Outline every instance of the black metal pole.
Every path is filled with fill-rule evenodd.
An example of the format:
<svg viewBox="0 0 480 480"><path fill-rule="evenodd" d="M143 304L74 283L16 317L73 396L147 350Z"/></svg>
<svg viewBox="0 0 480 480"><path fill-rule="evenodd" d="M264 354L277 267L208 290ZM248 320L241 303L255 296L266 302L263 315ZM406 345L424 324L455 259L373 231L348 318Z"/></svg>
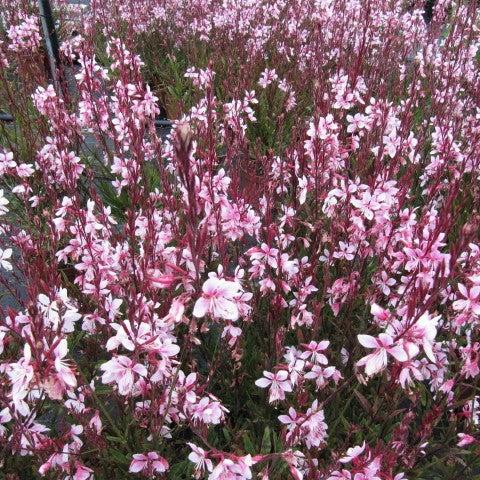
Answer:
<svg viewBox="0 0 480 480"><path fill-rule="evenodd" d="M39 11L46 49L48 62L48 69L49 77L53 84L58 94L62 93L59 82L57 69L60 64L59 45L56 29L51 7L49 0L38 0Z"/></svg>

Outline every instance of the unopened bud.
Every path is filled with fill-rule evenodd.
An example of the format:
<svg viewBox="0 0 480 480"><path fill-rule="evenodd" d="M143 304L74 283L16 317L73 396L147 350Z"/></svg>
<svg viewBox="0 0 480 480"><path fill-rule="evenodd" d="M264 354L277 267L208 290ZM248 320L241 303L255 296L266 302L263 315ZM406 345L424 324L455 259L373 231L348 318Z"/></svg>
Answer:
<svg viewBox="0 0 480 480"><path fill-rule="evenodd" d="M178 128L178 136L182 146L187 150L188 150L192 140L192 132L189 124L187 123L182 123Z"/></svg>

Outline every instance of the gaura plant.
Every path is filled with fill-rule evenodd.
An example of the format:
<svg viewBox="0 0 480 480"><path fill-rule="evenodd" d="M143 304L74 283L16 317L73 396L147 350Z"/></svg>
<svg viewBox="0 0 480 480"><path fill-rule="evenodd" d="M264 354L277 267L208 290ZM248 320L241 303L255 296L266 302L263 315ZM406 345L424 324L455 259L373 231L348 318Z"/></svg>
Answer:
<svg viewBox="0 0 480 480"><path fill-rule="evenodd" d="M422 2L366 0L212 0L92 0L88 7L56 1L55 9L62 61L58 71L64 88L49 85L36 1L1 0L0 108L12 114L14 123L0 125L0 463L4 479L46 478L72 480L147 478L230 480L425 480L479 477L480 244L479 187L480 148L479 19L476 1L436 0L431 22L425 22ZM155 119L163 113L173 120L173 129L165 139L155 129Z"/></svg>

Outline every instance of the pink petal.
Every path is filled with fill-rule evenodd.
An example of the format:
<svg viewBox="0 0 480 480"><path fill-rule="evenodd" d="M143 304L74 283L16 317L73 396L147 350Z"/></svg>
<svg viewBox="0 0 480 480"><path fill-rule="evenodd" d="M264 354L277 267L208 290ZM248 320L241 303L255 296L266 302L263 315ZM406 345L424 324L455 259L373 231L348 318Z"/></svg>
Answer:
<svg viewBox="0 0 480 480"><path fill-rule="evenodd" d="M357 335L358 340L361 345L367 348L378 348L378 344L376 339L373 337L369 335Z"/></svg>
<svg viewBox="0 0 480 480"><path fill-rule="evenodd" d="M388 352L397 360L401 362L404 362L408 360L408 356L404 349L404 348L401 347L397 345L392 347L388 349Z"/></svg>
<svg viewBox="0 0 480 480"><path fill-rule="evenodd" d="M146 464L146 461L144 460L133 460L130 466L129 471L129 472L133 473L137 473L141 471L145 468Z"/></svg>
<svg viewBox="0 0 480 480"><path fill-rule="evenodd" d="M193 311L193 316L198 317L196 318L201 318L203 317L208 313L210 305L210 301L202 297L196 301Z"/></svg>
<svg viewBox="0 0 480 480"><path fill-rule="evenodd" d="M141 376L146 377L148 372L145 366L141 364L137 364L131 369Z"/></svg>
<svg viewBox="0 0 480 480"><path fill-rule="evenodd" d="M382 349L374 354L370 355L365 367L365 371L368 376L372 375L382 370L386 367L387 363L387 356L386 351Z"/></svg>
<svg viewBox="0 0 480 480"><path fill-rule="evenodd" d="M269 386L271 383L271 381L265 378L262 378L255 381L255 385L261 388L265 388Z"/></svg>
<svg viewBox="0 0 480 480"><path fill-rule="evenodd" d="M218 299L215 303L214 311L213 312L214 316L233 321L238 319L239 315L238 309L235 303L225 299Z"/></svg>

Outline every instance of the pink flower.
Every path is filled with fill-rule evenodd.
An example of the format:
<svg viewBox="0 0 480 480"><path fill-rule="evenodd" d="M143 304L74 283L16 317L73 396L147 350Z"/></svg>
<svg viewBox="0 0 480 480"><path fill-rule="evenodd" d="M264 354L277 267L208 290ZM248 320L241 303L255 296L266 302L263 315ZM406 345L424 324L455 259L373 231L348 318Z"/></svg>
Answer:
<svg viewBox="0 0 480 480"><path fill-rule="evenodd" d="M368 191L367 191L362 194L361 199L353 198L350 200L351 204L359 210L367 220L373 220L375 211L379 210L380 206L377 202L371 195Z"/></svg>
<svg viewBox="0 0 480 480"><path fill-rule="evenodd" d="M9 211L7 207L6 206L7 204L8 206L9 202L4 196L4 190L2 189L0 189L0 216L2 216L6 214Z"/></svg>
<svg viewBox="0 0 480 480"><path fill-rule="evenodd" d="M476 442L476 439L472 436L468 434L462 433L458 433L460 434L457 434L459 440L457 444L460 447L466 446Z"/></svg>
<svg viewBox="0 0 480 480"><path fill-rule="evenodd" d="M106 384L117 383L119 393L122 395L126 395L130 394L133 388L135 378L134 373L142 377L147 377L147 370L145 366L140 364L136 364L129 358L125 356L118 356L100 366L104 373L102 376L102 382Z"/></svg>
<svg viewBox="0 0 480 480"><path fill-rule="evenodd" d="M76 465L76 469L74 475L71 477L66 477L66 480L71 478L71 480L90 480L94 478L94 471L91 469L77 462Z"/></svg>
<svg viewBox="0 0 480 480"><path fill-rule="evenodd" d="M340 241L339 244L339 250L333 253L333 257L338 259L342 259L342 258L348 261L352 261L355 257L355 253L357 249L357 246L353 244L349 244L342 241Z"/></svg>
<svg viewBox="0 0 480 480"><path fill-rule="evenodd" d="M195 464L195 474L196 478L200 478L203 474L205 470L212 472L213 468L213 464L211 460L207 458L207 453L201 448L192 443L186 443L192 450L188 457L191 462Z"/></svg>
<svg viewBox="0 0 480 480"><path fill-rule="evenodd" d="M369 335L358 335L357 337L361 345L367 348L375 349L375 352L360 359L357 363L358 366L365 366L365 373L370 376L384 369L387 365L387 353L391 354L395 359L402 362L408 360L408 356L403 348L397 345L395 345L391 336L385 333L381 333L378 338L373 337Z"/></svg>
<svg viewBox="0 0 480 480"><path fill-rule="evenodd" d="M274 81L278 79L278 75L276 73L275 69L269 70L270 69L265 69L262 73L260 78L258 82L261 87L265 88L269 85Z"/></svg>
<svg viewBox="0 0 480 480"><path fill-rule="evenodd" d="M131 351L135 351L135 345L131 338L135 339L135 337L131 324L129 320L125 320L122 324L112 323L111 322L110 327L116 331L116 335L112 337L107 341L106 346L107 352L117 348L121 345L127 350Z"/></svg>
<svg viewBox="0 0 480 480"><path fill-rule="evenodd" d="M28 395L31 382L35 373L32 363L32 355L30 345L25 342L23 356L15 363L11 363L6 371L11 383L11 396L16 410L23 415L27 415L30 409L24 399Z"/></svg>
<svg viewBox="0 0 480 480"><path fill-rule="evenodd" d="M288 426L289 430L292 430L301 418L297 413L293 407L289 407L288 414L289 415L282 415L278 416L279 421L284 424Z"/></svg>
<svg viewBox="0 0 480 480"><path fill-rule="evenodd" d="M38 19L34 15L22 18L22 22L16 25L10 27L7 33L11 42L8 48L15 52L31 52L39 48L41 39Z"/></svg>
<svg viewBox="0 0 480 480"><path fill-rule="evenodd" d="M432 362L437 361L433 352L433 347L437 331L437 327L440 316L431 317L428 312L424 312L414 324L409 333L414 336L416 340L422 345L425 353ZM408 346L414 353L416 345L412 348L412 343ZM408 356L413 357L412 352Z"/></svg>
<svg viewBox="0 0 480 480"><path fill-rule="evenodd" d="M348 463L350 462L361 454L362 454L365 449L366 446L365 441L362 446L358 446L352 447L348 449L345 456L338 460L342 463Z"/></svg>
<svg viewBox="0 0 480 480"><path fill-rule="evenodd" d="M385 326L385 325L391 317L391 313L387 310L374 303L374 304L371 305L371 309L370 311L371 313L374 317L375 322L379 325L381 325Z"/></svg>
<svg viewBox="0 0 480 480"><path fill-rule="evenodd" d="M332 366L324 368L318 365L314 365L311 371L306 374L305 377L307 379L315 379L317 389L321 389L327 384L327 380L335 375L336 371L336 367Z"/></svg>
<svg viewBox="0 0 480 480"><path fill-rule="evenodd" d="M391 287L396 284L396 280L392 278L389 278L389 277L387 273L388 272L382 271L380 276L376 283L381 290L383 294L389 296L391 291L390 288Z"/></svg>
<svg viewBox="0 0 480 480"><path fill-rule="evenodd" d="M468 289L462 284L458 284L458 289L464 298L465 299L459 299L453 302L452 307L453 305L454 310L467 311L472 311L473 314L479 316L480 314L480 285L476 285Z"/></svg>
<svg viewBox="0 0 480 480"><path fill-rule="evenodd" d="M305 414L305 421L303 422L301 427L304 438L303 440L307 448L318 447L326 441L328 427L325 421L324 411L318 406L318 400L315 400Z"/></svg>
<svg viewBox="0 0 480 480"><path fill-rule="evenodd" d="M247 251L247 255L249 255L252 262L256 261L260 261L265 263L276 269L278 265L278 261L277 260L279 252L278 249L269 247L266 243L262 243L260 247L254 247Z"/></svg>
<svg viewBox="0 0 480 480"><path fill-rule="evenodd" d="M330 342L325 340L320 342L312 341L307 344L302 345L305 350L301 355L302 360L310 359L313 363L327 365L328 361L327 357L321 352L325 351L329 347Z"/></svg>
<svg viewBox="0 0 480 480"><path fill-rule="evenodd" d="M252 473L250 468L255 462L249 454L245 456L234 459L228 458L223 459L214 469L207 479L211 480L248 480L252 479Z"/></svg>
<svg viewBox="0 0 480 480"><path fill-rule="evenodd" d="M204 317L208 314L215 318L220 318L233 321L239 319L239 311L236 303L235 298L242 289L238 283L214 277L210 277L203 285L202 290L202 295L195 303L193 311L193 315L198 318Z"/></svg>
<svg viewBox="0 0 480 480"><path fill-rule="evenodd" d="M74 373L64 358L67 356L68 350L67 339L62 339L58 344L54 351L55 359L54 364L56 372L43 380L42 384L50 398L58 400L62 399L65 390L77 386L77 381Z"/></svg>
<svg viewBox="0 0 480 480"><path fill-rule="evenodd" d="M0 176L3 176L5 173L14 169L18 166L14 159L14 154L11 152L0 152Z"/></svg>
<svg viewBox="0 0 480 480"><path fill-rule="evenodd" d="M266 371L263 372L264 378L258 379L255 383L258 387L263 388L271 387L269 393L270 393L269 402L271 403L276 401L285 399L285 392L292 392L292 387L291 383L288 379L288 372L284 370L280 370L276 374Z"/></svg>
<svg viewBox="0 0 480 480"><path fill-rule="evenodd" d="M409 361L402 364L402 368L399 375L398 380L403 389L408 384L412 384L415 379L419 381L425 380L420 369L420 365L421 365L419 361Z"/></svg>
<svg viewBox="0 0 480 480"><path fill-rule="evenodd" d="M195 422L199 421L205 424L213 424L215 425L221 423L224 417L224 412L229 411L223 407L216 399L212 399L208 397L203 397L198 403L194 404L191 408L191 412L192 418Z"/></svg>
<svg viewBox="0 0 480 480"><path fill-rule="evenodd" d="M153 477L157 473L163 473L167 471L169 467L169 465L166 459L162 457L155 451L152 451L145 454L134 454L132 457L133 459L130 465L129 472L132 473L136 473L143 472L145 475Z"/></svg>

